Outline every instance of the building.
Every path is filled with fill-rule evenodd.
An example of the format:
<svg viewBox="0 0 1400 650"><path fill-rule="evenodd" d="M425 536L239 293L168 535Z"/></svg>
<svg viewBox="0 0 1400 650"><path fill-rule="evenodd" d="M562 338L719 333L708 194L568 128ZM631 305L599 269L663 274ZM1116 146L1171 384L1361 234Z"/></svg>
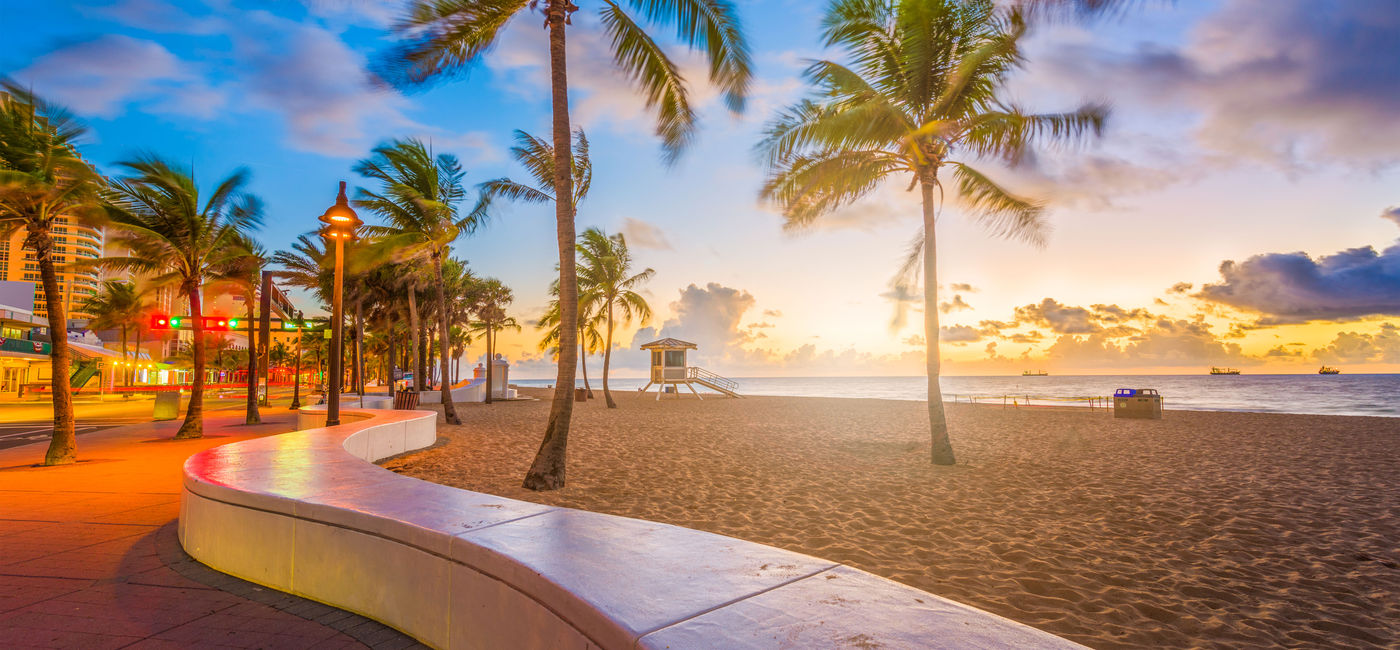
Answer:
<svg viewBox="0 0 1400 650"><path fill-rule="evenodd" d="M102 257L105 238L102 229L82 225L68 217L57 217L55 221L52 235L54 242L53 260L58 269L58 282L68 319L84 321L91 317L78 308L84 299L96 293L101 277L99 271L95 269L81 271L65 270L65 266L77 261ZM7 238L0 239L0 281L16 281L33 283L35 287L33 299L33 316L47 320L48 316L38 265L33 252L23 249L27 231L21 227Z"/></svg>

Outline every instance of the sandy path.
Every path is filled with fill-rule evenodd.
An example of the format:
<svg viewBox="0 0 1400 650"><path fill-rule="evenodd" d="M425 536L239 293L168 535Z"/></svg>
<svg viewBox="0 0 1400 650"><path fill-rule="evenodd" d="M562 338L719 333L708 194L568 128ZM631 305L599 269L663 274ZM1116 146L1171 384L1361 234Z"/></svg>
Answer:
<svg viewBox="0 0 1400 650"><path fill-rule="evenodd" d="M1400 419L1170 411L1163 421L1115 420L1101 412L949 405L959 466L930 466L922 403L874 400L758 397L657 402L622 393L619 410L607 411L599 401L578 406L571 438L569 487L554 493L535 494L517 487L539 441L549 403L522 402L466 407L463 426L440 428L447 445L388 462L396 471L455 486L528 500L655 520L726 534L840 561L1098 647L1400 646Z"/></svg>

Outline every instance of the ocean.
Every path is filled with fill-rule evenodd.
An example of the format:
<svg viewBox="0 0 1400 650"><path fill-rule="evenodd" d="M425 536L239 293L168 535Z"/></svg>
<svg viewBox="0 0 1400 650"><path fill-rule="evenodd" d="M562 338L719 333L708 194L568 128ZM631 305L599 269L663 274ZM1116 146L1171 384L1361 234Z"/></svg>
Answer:
<svg viewBox="0 0 1400 650"><path fill-rule="evenodd" d="M1075 398L1110 396L1116 388L1154 388L1162 395L1165 409L1237 411L1400 417L1400 374L1286 375L1253 375L1215 376L1203 375L1053 375L1041 377L1006 376L970 377L945 376L940 379L946 401L970 401L1001 404L1003 398L1023 404L1042 405L1089 405ZM734 377L740 394L783 396L842 397L924 400L928 386L924 377ZM647 383L643 378L609 378L614 394L633 392ZM553 386L554 380L511 380L515 385L535 387ZM596 377L589 377L595 392L601 390L601 382Z"/></svg>

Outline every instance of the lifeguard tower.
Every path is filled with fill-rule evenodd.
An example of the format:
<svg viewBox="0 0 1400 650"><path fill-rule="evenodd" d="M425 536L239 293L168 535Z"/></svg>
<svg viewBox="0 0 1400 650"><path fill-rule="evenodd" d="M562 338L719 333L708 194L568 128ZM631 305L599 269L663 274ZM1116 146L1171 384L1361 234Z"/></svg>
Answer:
<svg viewBox="0 0 1400 650"><path fill-rule="evenodd" d="M698 349L697 344L672 338L665 338L639 346L651 352L651 363L650 382L639 391L643 393L653 385L658 385L657 399L660 399L667 385L671 385L678 399L680 395L679 385L684 384L699 399L704 400L693 386L697 384L728 396L736 398L741 397L736 391L738 383L701 368L688 366L686 356L688 350Z"/></svg>

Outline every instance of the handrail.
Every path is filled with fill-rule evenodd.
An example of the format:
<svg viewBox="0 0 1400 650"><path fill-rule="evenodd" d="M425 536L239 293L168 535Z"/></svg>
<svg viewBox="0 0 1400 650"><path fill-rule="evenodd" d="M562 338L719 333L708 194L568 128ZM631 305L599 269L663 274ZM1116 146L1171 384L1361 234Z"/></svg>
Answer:
<svg viewBox="0 0 1400 650"><path fill-rule="evenodd" d="M699 367L688 367L688 379L705 381L719 386L732 392L736 391L738 385L736 381L724 377L712 372Z"/></svg>

